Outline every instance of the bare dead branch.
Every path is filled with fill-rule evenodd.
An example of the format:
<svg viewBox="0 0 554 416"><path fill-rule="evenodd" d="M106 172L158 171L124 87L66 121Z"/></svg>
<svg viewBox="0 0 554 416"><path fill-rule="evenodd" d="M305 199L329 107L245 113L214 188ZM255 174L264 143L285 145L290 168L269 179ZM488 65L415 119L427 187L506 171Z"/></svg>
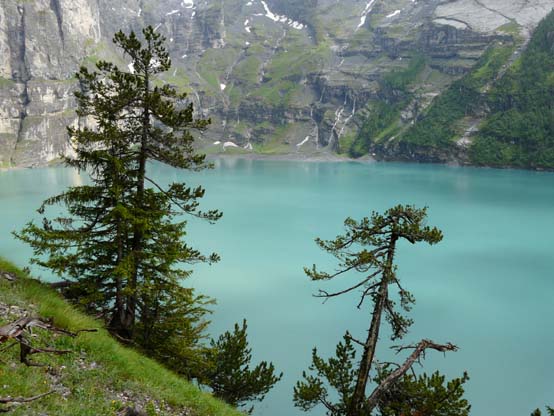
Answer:
<svg viewBox="0 0 554 416"><path fill-rule="evenodd" d="M363 347L367 346L366 345L365 343L355 338L347 331L346 334L346 338L347 338L357 344Z"/></svg>
<svg viewBox="0 0 554 416"><path fill-rule="evenodd" d="M60 355L71 353L71 351L65 350L60 350L52 348L40 348L32 346L26 339L26 332L31 332L31 328L39 328L59 334L71 337L75 337L82 332L96 332L96 329L81 329L76 332L72 332L54 326L51 321L34 317L23 317L9 324L0 327L0 344L12 340L16 341L20 346L20 361L28 366L41 366L41 365L30 361L27 356L40 353L48 353Z"/></svg>
<svg viewBox="0 0 554 416"><path fill-rule="evenodd" d="M344 290L338 292L330 293L326 291L320 289L318 294L312 296L319 298L327 298L336 297L350 292L362 286L368 282L376 274L372 274L365 279L359 283ZM375 284L368 287L365 291L366 292L378 286L379 282Z"/></svg>
<svg viewBox="0 0 554 416"><path fill-rule="evenodd" d="M367 406L370 411L376 407L380 398L393 384L410 370L415 362L425 355L426 350L430 349L445 353L449 351L457 351L458 347L450 343L446 344L437 344L429 340L422 340L416 345L401 347L396 347L397 352L408 349L412 349L414 350L402 365L400 366L386 377L373 391L366 401Z"/></svg>
<svg viewBox="0 0 554 416"><path fill-rule="evenodd" d="M55 392L55 390L51 390L51 391L34 396L26 398L22 397L17 397L13 398L9 396L4 398L0 397L0 404L9 405L5 408L0 408L0 413L8 413L11 409L11 405L16 404L27 403L38 400Z"/></svg>

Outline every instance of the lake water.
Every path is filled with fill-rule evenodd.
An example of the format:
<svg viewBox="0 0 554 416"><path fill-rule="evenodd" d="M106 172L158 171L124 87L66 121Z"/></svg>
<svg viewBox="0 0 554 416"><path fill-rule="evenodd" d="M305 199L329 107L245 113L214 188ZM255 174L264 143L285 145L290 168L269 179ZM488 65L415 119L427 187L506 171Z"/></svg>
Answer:
<svg viewBox="0 0 554 416"><path fill-rule="evenodd" d="M333 267L332 260L313 244L314 237L331 238L342 232L342 221L348 216L359 219L374 210L381 211L399 203L429 206L429 224L442 228L445 238L438 246L402 245L396 256L401 280L418 300L411 315L416 322L404 342L415 342L422 338L458 344L460 352L447 354L429 353L423 365L428 373L437 369L454 378L467 369L471 378L466 387L467 395L473 405L472 416L527 415L536 407L554 403L554 194L554 174L409 164L315 163L226 159L216 161L216 169L193 174L156 166L152 167L160 181L184 180L205 186L207 192L202 207L222 209L225 217L215 225L191 221L188 238L200 248L218 252L223 260L214 266L197 266L189 284L218 300L211 329L216 335L246 317L255 359L271 360L286 376L256 409L257 416L285 416L303 414L292 407L292 386L309 363L312 346L317 345L324 357L331 353L347 328L361 339L369 323L369 311L355 309L355 298L338 298L324 304L311 296L320 287L328 289L343 287L309 282L303 273L302 266ZM22 227L33 215L42 200L82 180L75 172L60 168L0 172L0 255L25 266L31 250L13 239L9 232ZM382 336L379 358L391 359L388 337ZM312 414L323 415L322 408Z"/></svg>

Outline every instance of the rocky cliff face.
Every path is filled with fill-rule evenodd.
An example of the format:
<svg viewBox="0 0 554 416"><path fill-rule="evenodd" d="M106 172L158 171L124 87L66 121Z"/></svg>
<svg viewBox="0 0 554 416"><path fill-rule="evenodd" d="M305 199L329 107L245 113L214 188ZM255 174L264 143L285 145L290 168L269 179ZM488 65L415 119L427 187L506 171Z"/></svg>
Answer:
<svg viewBox="0 0 554 416"><path fill-rule="evenodd" d="M125 67L125 58L112 49L111 38L117 30L138 30L149 23L166 36L173 60L175 70L165 75L164 81L186 89L200 113L213 118L213 128L201 141L209 153L240 146L244 151L273 152L313 152L319 149L335 150L355 136L372 110L369 102L394 97L394 89L383 96L382 80L391 72L404 70L417 57L423 57L425 63L414 76L411 89L417 90L418 106L423 107L446 86L472 68L483 53L493 42L522 42L554 5L552 0L339 0L167 0L160 2L149 0L3 0L0 4L0 104L0 166L32 166L45 164L71 149L64 126L75 123L73 92L77 86L72 76L80 64L92 64L99 59L111 59ZM403 118L409 124L411 109L403 111Z"/></svg>

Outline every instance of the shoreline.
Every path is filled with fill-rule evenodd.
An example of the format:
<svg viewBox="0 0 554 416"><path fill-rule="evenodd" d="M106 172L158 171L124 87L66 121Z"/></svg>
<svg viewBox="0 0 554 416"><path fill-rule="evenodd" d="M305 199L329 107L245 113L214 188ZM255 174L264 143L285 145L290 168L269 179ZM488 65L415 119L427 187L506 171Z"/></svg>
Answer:
<svg viewBox="0 0 554 416"><path fill-rule="evenodd" d="M373 163L377 161L370 156L366 156L356 159L349 157L327 152L315 153L299 153L268 154L254 153L238 153L232 154L218 153L206 155L206 160L211 161L221 159L236 159L255 160L278 161L305 162L343 162L366 163Z"/></svg>
<svg viewBox="0 0 554 416"><path fill-rule="evenodd" d="M211 162L219 160L233 160L272 161L293 162L316 163L341 163L345 162L350 163L364 164L383 163L401 163L423 165L436 165L457 168L488 169L501 171L510 170L531 172L538 173L554 173L554 168L543 168L504 166L486 166L461 163L453 161L440 163L399 160L379 160L369 155L366 155L360 158L354 158L337 154L335 153L322 151L317 153L303 153L299 152L291 153L273 154L253 153L218 153L206 154L206 161ZM0 167L0 173L28 169L38 169L50 167L58 167L64 165L59 159L56 161L51 161L43 165L22 166Z"/></svg>

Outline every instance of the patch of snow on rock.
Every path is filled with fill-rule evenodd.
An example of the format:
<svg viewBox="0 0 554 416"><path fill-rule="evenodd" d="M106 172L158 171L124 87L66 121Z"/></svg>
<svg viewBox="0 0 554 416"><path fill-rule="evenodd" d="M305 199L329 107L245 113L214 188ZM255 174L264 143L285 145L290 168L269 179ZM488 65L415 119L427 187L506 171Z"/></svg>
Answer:
<svg viewBox="0 0 554 416"><path fill-rule="evenodd" d="M364 9L362 13L360 18L360 22L357 27L356 30L360 29L365 23L367 18L367 16L371 11L374 5L376 0L370 0Z"/></svg>
<svg viewBox="0 0 554 416"><path fill-rule="evenodd" d="M300 147L307 143L309 140L310 136L306 136L306 138L301 142L296 145L298 147Z"/></svg>
<svg viewBox="0 0 554 416"><path fill-rule="evenodd" d="M239 146L233 142L229 141L228 141L223 144L224 149L225 148L230 147L238 148Z"/></svg>
<svg viewBox="0 0 554 416"><path fill-rule="evenodd" d="M194 0L183 0L182 3L182 7L189 9L192 9L194 6Z"/></svg>
<svg viewBox="0 0 554 416"><path fill-rule="evenodd" d="M226 84L221 83L220 86L221 91L224 91L226 87Z"/></svg>
<svg viewBox="0 0 554 416"><path fill-rule="evenodd" d="M401 10L395 10L394 12L386 16L386 18L391 18L396 16L401 13Z"/></svg>
<svg viewBox="0 0 554 416"><path fill-rule="evenodd" d="M272 12L269 8L266 2L262 0L261 2L266 12L265 16L274 21L274 22L278 22L287 24L295 29L300 30L304 29L304 24L296 21L284 15L277 15Z"/></svg>

